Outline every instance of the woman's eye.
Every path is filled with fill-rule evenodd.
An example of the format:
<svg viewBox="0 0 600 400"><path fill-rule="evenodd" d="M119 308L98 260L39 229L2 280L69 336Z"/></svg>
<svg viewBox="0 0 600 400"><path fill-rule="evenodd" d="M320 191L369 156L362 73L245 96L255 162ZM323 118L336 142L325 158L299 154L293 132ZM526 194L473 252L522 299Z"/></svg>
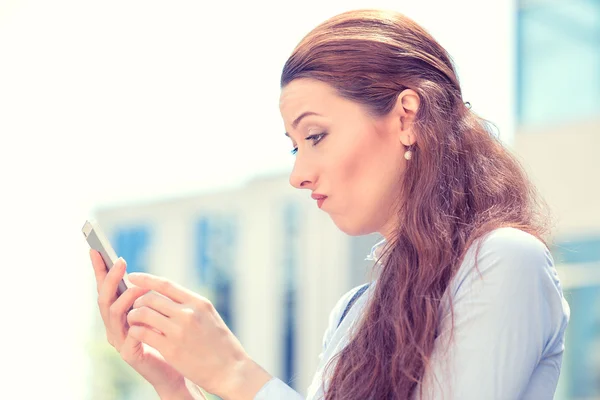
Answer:
<svg viewBox="0 0 600 400"><path fill-rule="evenodd" d="M306 140L310 140L313 141L313 146L320 142L326 134L327 133L321 133L317 134L311 135L306 138Z"/></svg>
<svg viewBox="0 0 600 400"><path fill-rule="evenodd" d="M311 135L305 138L305 140L309 140L313 142L312 145L314 146L320 142L324 137L327 134L324 132L322 133ZM298 147L296 147L290 151L292 155L296 155L298 151Z"/></svg>

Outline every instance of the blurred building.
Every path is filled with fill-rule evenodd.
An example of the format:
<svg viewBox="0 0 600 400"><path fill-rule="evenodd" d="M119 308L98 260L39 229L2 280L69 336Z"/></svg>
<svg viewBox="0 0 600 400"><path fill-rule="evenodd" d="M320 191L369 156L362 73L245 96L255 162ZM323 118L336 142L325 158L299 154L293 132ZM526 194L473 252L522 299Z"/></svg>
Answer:
<svg viewBox="0 0 600 400"><path fill-rule="evenodd" d="M367 280L371 263L363 260L379 236L349 237L341 233L304 193L298 193L288 185L286 175L250 181L246 186L225 192L201 194L195 197L98 210L96 217L109 235L119 255L127 259L129 271L145 271L167 277L209 298L252 357L269 371L303 393L312 378L330 310L345 291ZM511 147L521 160L552 209L555 220L553 251L565 293L572 312L557 399L600 399L600 209L600 126L600 0L574 0L569 2L521 0L518 10L515 49L517 56L516 114L518 129Z"/></svg>
<svg viewBox="0 0 600 400"><path fill-rule="evenodd" d="M340 232L327 215L319 209L307 193L298 193L287 183L287 175L256 180L241 188L221 193L210 193L189 198L99 210L95 216L111 239L117 253L128 261L128 270L148 272L169 278L210 299L227 324L257 362L301 392L308 386L316 367L329 312L345 291L368 280L369 262L364 260L373 245L380 239L379 235L349 237Z"/></svg>
<svg viewBox="0 0 600 400"><path fill-rule="evenodd" d="M573 0L568 2L544 0L521 0L517 21L517 87L516 111L519 129L515 137L514 148L552 209L556 223L554 231L555 239L552 249L559 271L566 297L571 307L571 318L566 338L567 342L561 378L556 399L600 399L600 159L597 154L600 149L600 0Z"/></svg>

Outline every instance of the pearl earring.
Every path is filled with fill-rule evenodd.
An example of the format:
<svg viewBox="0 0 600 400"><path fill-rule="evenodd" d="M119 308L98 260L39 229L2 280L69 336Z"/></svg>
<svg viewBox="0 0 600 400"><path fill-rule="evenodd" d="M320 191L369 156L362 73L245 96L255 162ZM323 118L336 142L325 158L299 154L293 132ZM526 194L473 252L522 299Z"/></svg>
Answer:
<svg viewBox="0 0 600 400"><path fill-rule="evenodd" d="M412 145L404 154L404 158L408 161L412 159L413 154L412 149Z"/></svg>

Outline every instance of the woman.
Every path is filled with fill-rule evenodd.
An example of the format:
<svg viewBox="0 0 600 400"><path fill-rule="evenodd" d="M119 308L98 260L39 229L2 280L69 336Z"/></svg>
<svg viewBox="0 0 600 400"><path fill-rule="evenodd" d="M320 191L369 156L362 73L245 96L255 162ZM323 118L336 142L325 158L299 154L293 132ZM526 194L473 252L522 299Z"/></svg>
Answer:
<svg viewBox="0 0 600 400"><path fill-rule="evenodd" d="M465 105L454 67L448 54L425 30L399 13L363 10L341 14L323 23L302 40L284 66L281 82L280 110L297 159L289 181L296 188L310 190L341 231L353 236L379 232L386 239L373 248L376 278L367 286L353 289L342 297L331 313L318 368L308 392L308 399L552 399L559 376L569 311L549 252L543 241L546 223L532 186L516 161L491 133L487 124ZM131 288L116 299L116 286L126 268L122 261L107 274L97 253L91 252L99 289L99 304L110 342L130 365L153 385L162 398L194 398L193 383L225 399L294 399L302 397L252 361L207 300L164 279L145 274L130 274Z"/></svg>

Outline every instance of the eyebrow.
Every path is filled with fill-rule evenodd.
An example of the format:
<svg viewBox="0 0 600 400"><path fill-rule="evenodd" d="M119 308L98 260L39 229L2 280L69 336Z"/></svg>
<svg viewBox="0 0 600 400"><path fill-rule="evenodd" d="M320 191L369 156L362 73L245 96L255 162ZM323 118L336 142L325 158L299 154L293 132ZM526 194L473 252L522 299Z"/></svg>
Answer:
<svg viewBox="0 0 600 400"><path fill-rule="evenodd" d="M296 128L302 119L308 116L313 116L311 115L317 116L321 116L321 115L315 112L309 111L307 111L303 113L294 120L292 124L292 128ZM290 137L290 136L287 131L286 133L285 131L285 136Z"/></svg>

